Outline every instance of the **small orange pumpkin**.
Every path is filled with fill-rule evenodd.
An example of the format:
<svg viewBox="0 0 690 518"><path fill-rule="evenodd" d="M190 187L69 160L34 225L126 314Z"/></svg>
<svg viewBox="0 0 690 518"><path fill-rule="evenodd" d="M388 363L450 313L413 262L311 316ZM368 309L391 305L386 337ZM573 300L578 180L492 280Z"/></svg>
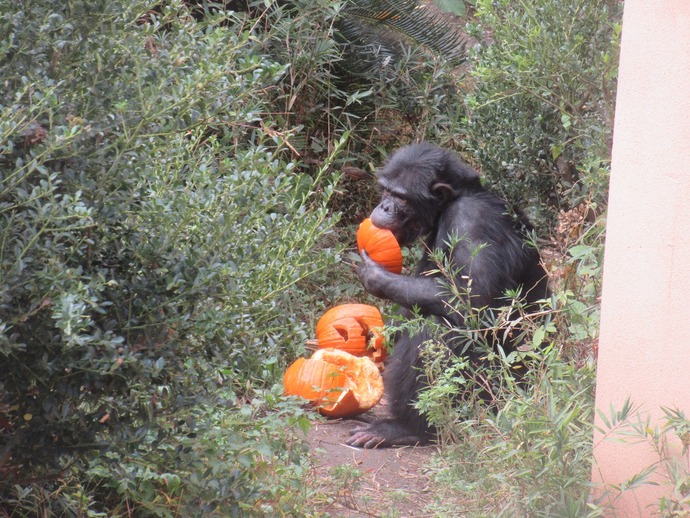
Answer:
<svg viewBox="0 0 690 518"><path fill-rule="evenodd" d="M361 254L363 248L373 260L391 272L396 274L400 274L402 270L402 253L399 245L396 239L390 230L377 227L373 224L370 218L366 218L360 225L357 232L357 239L358 249Z"/></svg>
<svg viewBox="0 0 690 518"><path fill-rule="evenodd" d="M320 413L332 418L350 417L367 411L379 402L383 395L383 382L381 374L373 361L366 357L359 358L338 349L320 349L309 359L299 358L286 370L283 381L285 395L299 396L315 404Z"/></svg>
<svg viewBox="0 0 690 518"><path fill-rule="evenodd" d="M382 333L383 321L380 312L376 307L364 304L342 304L329 309L319 320L316 327L316 335L319 348L337 348L358 357L367 356L378 363L383 362L386 356L386 349L384 343L384 337Z"/></svg>

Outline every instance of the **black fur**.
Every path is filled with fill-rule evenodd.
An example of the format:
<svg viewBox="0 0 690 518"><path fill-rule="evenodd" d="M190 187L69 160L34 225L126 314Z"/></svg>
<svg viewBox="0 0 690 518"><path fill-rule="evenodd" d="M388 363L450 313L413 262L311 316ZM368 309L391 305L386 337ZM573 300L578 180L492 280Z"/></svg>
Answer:
<svg viewBox="0 0 690 518"><path fill-rule="evenodd" d="M374 224L391 230L402 245L409 245L420 237L425 237L427 250L441 249L445 254L452 254L452 264L459 271L454 281L461 293L467 290L470 278L470 301L473 308L500 307L506 290L520 289L528 304L549 296L547 277L541 264L538 251L526 241L530 226L523 214L511 214L505 202L482 187L477 173L451 153L427 143L412 144L396 152L379 173L379 183L383 190L381 201L371 214ZM414 335L403 333L397 338L392 355L384 374L385 389L393 418L356 429L349 441L351 445L369 447L422 443L429 439L433 432L424 418L412 405L424 383L418 374L421 366L420 345L428 339L428 329ZM360 276L365 289L375 296L395 302L409 310L416 306L427 317L445 321L457 328L464 326L464 315L451 309L446 300L448 289L438 274L427 273L438 268L426 252L414 276L393 275L375 263L364 253ZM459 238L452 251L448 244L454 237ZM514 344L502 344L508 353ZM447 343L458 354L457 346Z"/></svg>

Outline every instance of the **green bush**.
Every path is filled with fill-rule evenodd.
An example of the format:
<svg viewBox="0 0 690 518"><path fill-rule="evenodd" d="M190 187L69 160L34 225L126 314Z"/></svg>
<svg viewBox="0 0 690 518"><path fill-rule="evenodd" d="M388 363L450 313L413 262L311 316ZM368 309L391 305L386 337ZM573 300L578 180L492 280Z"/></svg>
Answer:
<svg viewBox="0 0 690 518"><path fill-rule="evenodd" d="M531 206L538 220L550 219L556 210L575 206L583 200L602 204L606 202L618 52L618 42L622 2L587 0L575 2L556 0L517 3L510 0L478 0L476 14L480 23L489 29L492 43L477 47L472 59L473 73L476 83L467 100L467 148L479 161L492 182L507 198L524 206Z"/></svg>
<svg viewBox="0 0 690 518"><path fill-rule="evenodd" d="M461 504L467 509L476 510L471 516L553 516L578 518L597 514L588 505L591 465L594 373L593 363L578 366L559 357L562 351L555 347L548 347L541 353L535 354L523 385L516 384L508 378L500 394L495 413L491 411L480 412L456 425L455 432L462 440L442 453L445 468L438 471L437 477L444 482L449 493L438 507L442 513L450 513ZM510 376L508 370L502 369L503 376Z"/></svg>
<svg viewBox="0 0 690 518"><path fill-rule="evenodd" d="M533 350L524 360L529 369L520 383L515 383L514 363L499 357L479 372L455 361L456 377L440 377L422 402L428 404L446 439L457 444L443 452L444 468L437 472L448 493L440 512L448 512L460 505L475 510L475 516L598 516L603 511L588 502L591 472L594 375L594 347L598 333L598 319L607 194L621 7L619 2L544 0L536 3L478 0L476 15L492 39L475 49L471 61L475 84L467 98L465 150L474 155L494 190L524 208L542 230L538 235L551 236L553 246L543 255L550 269L554 298L546 324L529 326L529 344L549 344L546 348ZM494 410L471 397L484 380L492 380ZM446 393L470 395L463 407L448 410ZM484 323L489 327L502 324L500 316Z"/></svg>
<svg viewBox="0 0 690 518"><path fill-rule="evenodd" d="M196 21L183 2L123 2L80 0L59 5L45 0L25 5L2 1L0 57L0 347L1 500L22 515L35 512L173 515L184 509L235 516L275 504L285 513L300 466L285 419L301 424L298 409L272 399L261 404L252 387L271 387L310 334L310 295L303 290L304 282L338 262L339 251L322 241L336 220L327 209L337 178L326 172L345 141L331 142L319 168L307 174L289 147L290 126L273 132L273 101L289 67L268 57L262 35L251 17L218 10Z"/></svg>
<svg viewBox="0 0 690 518"><path fill-rule="evenodd" d="M573 361L567 351L551 342L558 335L552 321L538 322L501 312L491 315L481 311L476 314L475 330L455 331L455 339L465 339L484 350L484 354L471 360L460 356L449 356L445 347L429 341L424 352L427 361L424 373L430 385L420 396L417 405L437 428L439 439L445 446L440 453L442 463L435 476L446 494L433 508L443 516L450 515L458 508L469 509L467 516L570 516L576 518L597 514L588 504L591 471L595 368L592 358L582 363ZM518 321L530 350L520 349L507 355L482 345L483 329L502 334L512 327L515 332Z"/></svg>

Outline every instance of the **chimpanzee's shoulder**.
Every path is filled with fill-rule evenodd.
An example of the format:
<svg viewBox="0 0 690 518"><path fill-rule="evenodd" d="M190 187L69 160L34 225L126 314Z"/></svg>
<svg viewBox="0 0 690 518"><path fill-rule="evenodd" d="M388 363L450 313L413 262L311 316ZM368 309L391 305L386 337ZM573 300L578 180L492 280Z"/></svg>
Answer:
<svg viewBox="0 0 690 518"><path fill-rule="evenodd" d="M462 194L447 206L442 216L445 219L449 218L454 220L459 219L476 223L481 224L485 223L487 219L500 218L506 213L506 202L488 191L482 190Z"/></svg>
<svg viewBox="0 0 690 518"><path fill-rule="evenodd" d="M449 235L468 238L472 242L501 243L505 246L509 242L519 243L513 224L508 214L506 202L486 190L462 195L449 204L440 216L437 230L436 239L443 241Z"/></svg>

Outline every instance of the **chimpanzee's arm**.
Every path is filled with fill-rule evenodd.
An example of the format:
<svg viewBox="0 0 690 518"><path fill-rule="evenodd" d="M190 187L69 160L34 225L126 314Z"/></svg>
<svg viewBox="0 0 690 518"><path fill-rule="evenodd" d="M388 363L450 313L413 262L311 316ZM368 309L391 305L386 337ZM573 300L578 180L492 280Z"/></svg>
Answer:
<svg viewBox="0 0 690 518"><path fill-rule="evenodd" d="M455 295L464 298L471 296L471 306L476 307L483 307L491 304L494 299L502 294L501 287L510 287L515 275L508 257L499 257L495 246L481 246L471 243L461 243L445 253L452 254L451 266L455 290L451 290L449 279L438 273L426 274L422 271L410 276L393 274L376 263L363 250L362 255L363 264L360 268L359 275L365 289L374 296L392 301L411 310L416 305L424 315L451 316L456 320L461 317L457 310L459 300L453 300L451 291L455 291ZM428 260L430 270L434 268Z"/></svg>
<svg viewBox="0 0 690 518"><path fill-rule="evenodd" d="M365 289L374 296L392 301L404 307L410 309L416 306L425 314L444 315L448 313L447 304L443 301L448 298L448 287L443 285L442 277L436 276L406 276L394 274L383 268L371 259L366 252L362 251L363 264L360 268L359 275Z"/></svg>
<svg viewBox="0 0 690 518"><path fill-rule="evenodd" d="M359 268L359 275L365 289L374 296L392 301L409 309L417 306L423 314L445 316L451 313L452 309L446 301L450 298L450 290L447 282L440 275L422 275L406 276L394 274L381 267L368 256L366 252L362 252L363 265Z"/></svg>

